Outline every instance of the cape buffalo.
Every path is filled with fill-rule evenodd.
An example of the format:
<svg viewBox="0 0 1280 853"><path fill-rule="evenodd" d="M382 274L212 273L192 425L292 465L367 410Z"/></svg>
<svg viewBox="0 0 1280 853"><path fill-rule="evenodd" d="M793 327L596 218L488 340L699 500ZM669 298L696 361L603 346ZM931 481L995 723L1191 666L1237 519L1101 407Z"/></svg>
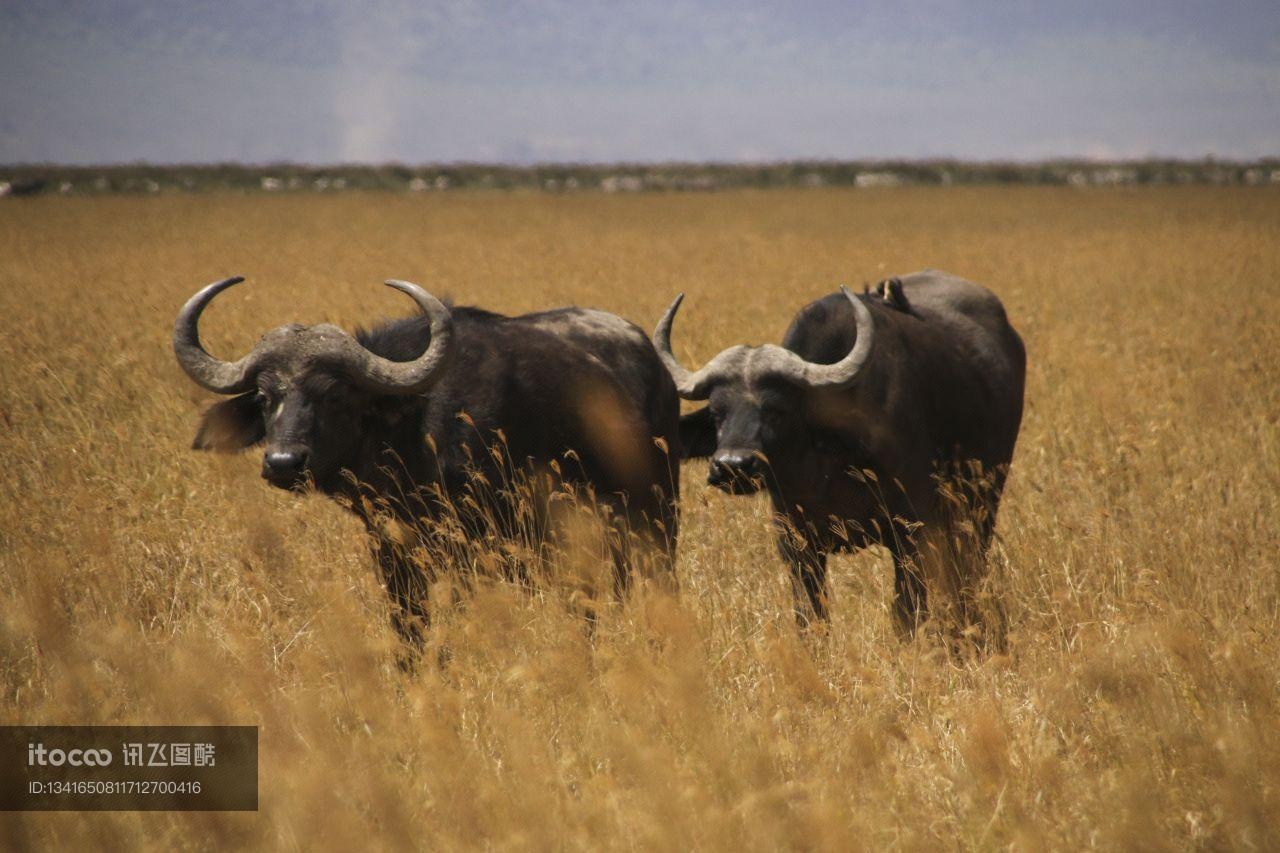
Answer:
<svg viewBox="0 0 1280 853"><path fill-rule="evenodd" d="M190 378L209 391L232 396L205 411L193 444L195 449L236 450L265 443L261 475L273 486L289 490L308 486L339 499L361 517L372 534L378 563L393 603L394 624L406 639L420 640L419 623L425 619L425 579L406 554L402 534L408 528L420 539L443 516L461 520L464 537L491 533L511 537L545 521L539 509L531 523L513 479L548 483L548 489L583 488L614 513L614 520L657 548L659 565L670 568L677 532L679 402L672 382L645 334L632 324L602 311L570 307L511 318L472 307L448 307L415 285L394 280L386 283L414 299L422 313L350 335L333 325L284 325L265 334L248 355L232 363L212 358L200 344L197 327L201 313L217 294L243 280L237 276L204 287L185 304L175 320L173 343L178 362ZM615 584L625 585L633 563L627 536L613 537Z"/></svg>
<svg viewBox="0 0 1280 853"><path fill-rule="evenodd" d="M912 630L925 615L926 586L945 589L965 620L976 619L974 595L1021 420L1025 369L1025 349L998 299L982 286L939 271L924 271L883 283L875 291L856 296L845 289L806 305L792 321L781 346L737 346L723 351L696 373L685 369L670 351L671 324L684 296L677 297L656 328L654 342L682 397L710 404L682 418L680 429L686 458L711 457L708 483L734 495L766 488L772 500L778 548L792 571L800 623L827 616L825 565L829 552L883 544L893 555L895 566L895 613L903 629Z"/></svg>

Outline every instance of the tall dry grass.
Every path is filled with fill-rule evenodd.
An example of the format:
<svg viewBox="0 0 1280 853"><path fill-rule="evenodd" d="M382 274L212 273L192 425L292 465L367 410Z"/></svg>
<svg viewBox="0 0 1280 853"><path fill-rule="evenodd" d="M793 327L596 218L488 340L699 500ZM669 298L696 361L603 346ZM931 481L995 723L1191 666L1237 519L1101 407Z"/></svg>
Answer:
<svg viewBox="0 0 1280 853"><path fill-rule="evenodd" d="M1267 848L1280 844L1280 496L1280 192L1248 189L1055 190L998 189L766 192L628 197L501 195L39 199L0 206L0 723L241 723L262 727L259 813L3 814L0 846L379 848L998 848ZM734 342L776 341L795 309L836 286L935 265L991 286L1004 300L1029 349L1028 405L993 557L1010 629L1008 654L959 660L931 641L898 642L891 622L889 557L873 552L834 560L831 630L800 638L761 499L729 499L704 487L702 464L685 466L680 601L642 594L603 613L592 637L553 589L531 594L488 583L436 618L431 637L452 654L407 676L395 667L395 641L360 526L330 502L273 492L257 478L257 458L199 455L187 449L204 395L179 373L167 344L174 310L199 285L236 272L251 280L208 310L204 338L221 355L243 350L267 327L294 320L356 324L410 310L376 282L394 276L504 312L571 303L599 306L649 326L678 289L689 292L676 349L693 363Z"/></svg>

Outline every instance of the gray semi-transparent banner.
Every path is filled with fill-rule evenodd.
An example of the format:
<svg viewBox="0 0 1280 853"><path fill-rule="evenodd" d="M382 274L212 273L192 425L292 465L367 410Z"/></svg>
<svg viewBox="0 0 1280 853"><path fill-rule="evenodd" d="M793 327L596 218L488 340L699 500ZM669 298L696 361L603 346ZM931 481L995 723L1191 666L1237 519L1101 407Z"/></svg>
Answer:
<svg viewBox="0 0 1280 853"><path fill-rule="evenodd" d="M258 806L258 732L256 726L1 726L0 731L0 810L119 810L256 811Z"/></svg>

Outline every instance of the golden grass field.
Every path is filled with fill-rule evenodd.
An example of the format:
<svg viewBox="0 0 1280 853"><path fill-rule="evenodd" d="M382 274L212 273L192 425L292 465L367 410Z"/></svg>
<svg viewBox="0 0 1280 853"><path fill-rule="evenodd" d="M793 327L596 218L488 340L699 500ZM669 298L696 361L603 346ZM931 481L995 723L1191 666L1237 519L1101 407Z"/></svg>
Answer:
<svg viewBox="0 0 1280 853"><path fill-rule="evenodd" d="M0 205L0 723L260 725L260 810L256 813L7 813L0 817L0 847L708 849L1277 848L1280 827L1280 193L1266 189L1120 189L957 188L618 196L513 194L238 196L11 200ZM643 593L603 614L593 637L554 591L534 595L492 583L434 619L430 643L453 654L404 674L361 526L330 501L272 491L258 477L259 453L220 457L187 449L207 396L181 374L168 344L174 312L199 285L237 273L250 278L207 311L203 337L214 354L237 357L265 330L284 321L367 323L413 308L379 282L399 276L461 301L510 313L571 303L607 308L650 329L677 290L689 293L674 335L679 356L698 364L731 343L778 341L793 311L823 293L932 265L986 284L1003 299L1029 350L1027 406L992 563L1010 623L1008 654L957 658L933 640L899 641L889 613L892 567L882 551L834 558L831 630L800 637L762 498L729 498L704 487L704 462L685 465L679 601Z"/></svg>

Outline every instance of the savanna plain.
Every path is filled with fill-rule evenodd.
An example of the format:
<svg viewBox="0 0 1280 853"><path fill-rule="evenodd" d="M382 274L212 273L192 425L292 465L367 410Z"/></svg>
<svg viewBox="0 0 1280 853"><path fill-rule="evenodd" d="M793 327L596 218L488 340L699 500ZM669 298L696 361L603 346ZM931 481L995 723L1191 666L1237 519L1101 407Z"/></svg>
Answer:
<svg viewBox="0 0 1280 853"><path fill-rule="evenodd" d="M551 849L1276 849L1280 830L1280 192L1265 187L1136 189L956 188L615 195L447 194L237 195L8 199L0 211L0 724L247 724L260 726L260 810L255 813L4 813L0 848ZM678 599L646 590L604 607L592 632L554 584L529 590L501 581L479 583L454 606L438 608L417 670L405 672L362 526L330 500L273 491L258 478L259 454L209 455L188 449L206 395L177 368L168 341L175 311L203 283L241 273L250 280L214 302L201 325L213 353L237 358L268 328L291 321L365 325L412 309L380 281L403 277L458 302L513 313L572 303L608 309L649 329L678 290L688 294L674 337L682 361L698 365L731 343L778 341L794 311L820 294L932 266L984 283L1000 296L1028 346L1027 408L991 559L991 583L1008 616L1006 651L956 654L927 633L901 641L890 617L892 566L882 550L833 559L830 628L798 633L764 498L729 498L705 486L705 461L684 465Z"/></svg>

